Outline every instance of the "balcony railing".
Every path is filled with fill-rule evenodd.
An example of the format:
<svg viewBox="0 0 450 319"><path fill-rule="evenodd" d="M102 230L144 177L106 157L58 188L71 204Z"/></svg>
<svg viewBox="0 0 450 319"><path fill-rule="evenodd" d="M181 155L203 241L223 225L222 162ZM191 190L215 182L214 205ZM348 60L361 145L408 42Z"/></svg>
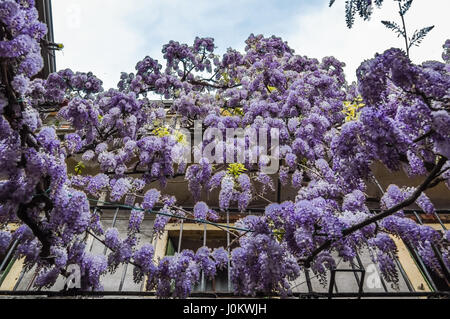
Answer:
<svg viewBox="0 0 450 319"><path fill-rule="evenodd" d="M362 251L357 254L355 262L346 263L336 259L337 268L327 273L327 286L322 285L317 277L307 269L295 280L291 283L292 297L299 298L368 298L429 297L450 298L449 273L439 252L435 253L443 269L443 276L438 276L428 269L415 247L400 240L396 240L400 256L394 260L400 275L397 290L384 281L377 268L373 263L368 252ZM92 296L152 297L156 294L151 291L143 291L143 285L134 283L132 278L133 266L126 264L120 266L114 274L107 274L101 279L106 290L99 292L65 290L65 280L61 275L53 288L46 290L36 290L33 286L37 274L35 269L20 271L20 260L16 259L14 252L18 242L13 242L0 264L1 273L0 282L0 296ZM166 235L152 241L153 235L153 218L146 217L140 236L141 242L152 242L162 253L161 257L166 254L169 239L172 252L193 248L187 245L193 235L200 248L212 238L230 247L230 233L225 232L220 236L205 225L201 225L173 220L166 228ZM120 206L98 206L92 208L95 213L100 213L103 227L117 227L120 233L126 234L129 215L129 210ZM229 272L228 271L219 290L217 283L207 282L203 277L200 285L194 289L191 297L244 297L233 295ZM408 210L406 214L419 223L424 223L438 230L446 231L450 215L450 210L441 210L432 215L425 215L418 211ZM93 252L107 254L108 250L95 238L87 236L88 249ZM232 225L233 221L243 214L230 210L222 220L223 225ZM262 211L254 210L250 214L262 214Z"/></svg>

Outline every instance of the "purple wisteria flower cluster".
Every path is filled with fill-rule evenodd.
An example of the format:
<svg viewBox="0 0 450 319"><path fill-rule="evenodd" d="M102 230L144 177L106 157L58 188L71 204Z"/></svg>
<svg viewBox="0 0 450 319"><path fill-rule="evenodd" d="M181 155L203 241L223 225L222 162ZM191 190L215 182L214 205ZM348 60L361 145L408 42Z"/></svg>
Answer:
<svg viewBox="0 0 450 319"><path fill-rule="evenodd" d="M165 65L148 56L136 64L136 73L122 73L117 88L103 89L101 80L93 74L61 70L43 79L34 78L43 65L39 46L46 32L46 26L38 21L33 0L2 0L0 6L0 253L6 251L13 241L18 240L16 255L23 258L26 269L38 266L37 287L51 287L72 263L80 266L82 289L102 290L102 274L115 271L120 264L132 264L135 282L146 280L146 289L155 290L158 297L188 297L203 275L209 279L228 266L236 294L255 295L259 293L287 295L291 293L290 282L298 277L301 269L309 268L324 282L328 271L337 266L333 255L351 263L361 249L368 247L385 280L397 284L398 276L394 261L397 251L391 236L396 236L416 247L428 267L440 275L446 270L436 259L437 252L449 267L449 233L442 233L407 217L403 210L414 203L430 216L436 211L427 191L441 182L450 187L450 78L449 39L444 44L443 62L431 61L416 66L400 49L390 49L362 63L357 72L358 82L350 85L346 81L342 62L331 56L319 60L296 54L281 38L250 34L243 52L229 48L222 56L215 53L214 39L197 37L192 45L171 41L162 48ZM184 218L209 223L221 220L227 210L245 211L255 205L265 210L262 216L249 215L235 224L241 228L236 247L200 248L196 251L186 250L158 259L151 243L141 243L138 236L145 217L155 213L154 234L162 234L168 222ZM257 149L258 165L247 156L242 163L214 163L202 155L211 139L193 145L180 133L180 129L193 129L194 121L218 130L251 128L258 132L277 128L279 132L278 158L258 157L263 150ZM376 215L368 208L366 191L369 183L376 177L372 168L377 162L394 171L403 170L409 176L422 177L422 184L412 189L390 184L379 201L380 214ZM103 229L99 215L90 211L90 203L105 200L127 206L130 210L128 233L121 236L116 228ZM170 180L180 177L186 179L190 197L195 201L191 217L166 188ZM60 137L55 127L42 124L49 107L72 126L73 132ZM106 256L91 254L83 241L87 234L99 236L109 252ZM278 184L294 191L295 196L284 201L272 197ZM249 137L236 137L234 156L250 147ZM274 160L281 164L277 175L266 174L262 169L265 163ZM173 102L170 108L149 99L149 94L158 94ZM197 163L189 164L178 156L186 152L199 158ZM18 222L21 226L12 233L7 226ZM74 173L69 163L78 162Z"/></svg>

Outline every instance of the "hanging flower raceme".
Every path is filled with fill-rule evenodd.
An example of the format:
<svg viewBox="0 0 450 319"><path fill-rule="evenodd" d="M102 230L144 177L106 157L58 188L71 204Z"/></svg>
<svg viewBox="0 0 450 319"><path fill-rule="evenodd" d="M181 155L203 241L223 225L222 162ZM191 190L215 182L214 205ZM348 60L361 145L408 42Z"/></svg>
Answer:
<svg viewBox="0 0 450 319"><path fill-rule="evenodd" d="M425 192L415 193L415 188L388 187L380 202L381 208L387 211L411 198L430 217L435 211L430 187L444 180L450 186L449 162L450 121L446 103L448 96L448 40L445 45L444 63L434 61L415 66L401 50L391 49L364 62L357 71L358 84L347 85L343 71L343 63L330 56L319 60L298 55L281 38L250 34L243 53L230 48L222 56L215 54L214 39L197 37L191 45L172 41L163 46L164 65L148 56L136 64L136 73L123 73L117 88L104 91L101 81L94 75L65 69L49 75L47 79L32 79L43 66L39 45L46 32L45 26L37 20L37 12L32 1L5 0L0 2L0 23L3 37L0 41L0 63L9 66L1 73L0 102L0 254L17 240L16 258L24 258L24 269L38 268L35 287L52 287L69 264L80 265L82 290L101 290L103 274L116 271L121 264L133 264L133 277L137 284L145 279L146 289L155 291L158 297L186 298L200 282L201 273L209 280L228 267L235 293L254 296L258 293L288 295L291 291L291 282L299 276L300 266L309 267L322 283L326 284L327 272L336 267L335 255L350 263L362 247L368 247L385 280L396 285L398 276L395 264L396 248L389 234L396 235L415 247L427 266L438 274L444 272L435 251L448 260L448 236L408 218L400 209L380 221L358 228L359 224L375 216L368 208L368 181L373 179L373 165L377 160L395 172L403 168L410 176L430 174L439 168ZM147 216L154 215L153 234L159 236L167 231L168 222L184 219L213 224L221 222L215 206L222 212L237 210L242 213L252 208L264 208L264 215L247 214L234 224L240 240L225 248L201 247L195 251L183 250L171 256L156 256L155 247L146 242L140 243ZM130 213L124 233L119 227L103 228L100 209L90 210L98 201L118 204ZM245 134L227 142L207 136L190 149L192 141L186 132L199 125L226 135L228 130L243 130ZM92 254L84 241L85 234L95 234L108 249L105 256ZM59 129L67 123L75 130L61 138ZM163 102L149 100L155 94L173 102L170 108ZM175 206L192 198L193 210ZM14 234L5 226L13 222L21 224ZM279 165L274 175L265 170L269 164ZM170 196L173 189L187 198ZM226 163L216 159L231 153ZM210 145L215 147L209 157L206 153ZM56 119L44 116L57 111ZM346 232L351 226L358 229L350 234ZM184 178L188 187L177 184Z"/></svg>

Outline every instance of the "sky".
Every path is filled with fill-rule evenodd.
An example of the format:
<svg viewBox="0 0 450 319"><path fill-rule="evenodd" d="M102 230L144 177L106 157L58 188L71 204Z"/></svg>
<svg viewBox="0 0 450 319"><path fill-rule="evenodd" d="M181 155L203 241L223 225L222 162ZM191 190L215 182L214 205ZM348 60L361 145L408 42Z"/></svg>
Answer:
<svg viewBox="0 0 450 319"><path fill-rule="evenodd" d="M55 42L64 44L64 50L57 53L57 69L70 68L74 71L92 72L102 80L105 88L116 87L121 72L134 72L136 63L147 56L163 61L161 52L162 46L172 40L192 45L196 36L215 38L216 52L222 54L230 47L243 51L246 40L251 33L267 36L275 35L282 38L299 54L320 59L326 56L334 56L346 64L345 71L348 82L356 80L355 72L361 62L392 47L404 47L404 41L382 25L381 20L399 21L397 3L393 0L385 0L382 9L375 9L370 22L357 18L353 29L346 28L344 0L337 0L332 7L328 7L329 0L242 0L236 1L210 0L52 0ZM412 34L415 29L436 25L419 47L413 47L410 54L413 61L419 63L429 60L441 60L442 46L450 37L449 0L415 0L406 18L408 32Z"/></svg>

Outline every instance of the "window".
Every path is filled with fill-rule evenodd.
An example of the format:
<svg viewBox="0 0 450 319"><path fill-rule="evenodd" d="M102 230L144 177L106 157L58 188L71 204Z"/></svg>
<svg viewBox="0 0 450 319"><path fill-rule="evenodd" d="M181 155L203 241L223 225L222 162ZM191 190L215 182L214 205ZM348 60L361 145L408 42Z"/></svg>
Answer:
<svg viewBox="0 0 450 319"><path fill-rule="evenodd" d="M167 236L165 240L163 236L160 240L166 241L165 245L166 245L165 255L170 256L181 250L188 249L195 252L201 247L206 245L208 247L212 249L221 247L226 248L230 245L231 250L237 246L237 244L232 242L234 235L230 234L229 239L227 236L227 232L211 225L203 225L188 223L183 223L183 225L177 224L169 224L166 226ZM194 287L193 292L229 292L229 278L228 269L217 270L216 277L211 280L206 278L198 285Z"/></svg>

